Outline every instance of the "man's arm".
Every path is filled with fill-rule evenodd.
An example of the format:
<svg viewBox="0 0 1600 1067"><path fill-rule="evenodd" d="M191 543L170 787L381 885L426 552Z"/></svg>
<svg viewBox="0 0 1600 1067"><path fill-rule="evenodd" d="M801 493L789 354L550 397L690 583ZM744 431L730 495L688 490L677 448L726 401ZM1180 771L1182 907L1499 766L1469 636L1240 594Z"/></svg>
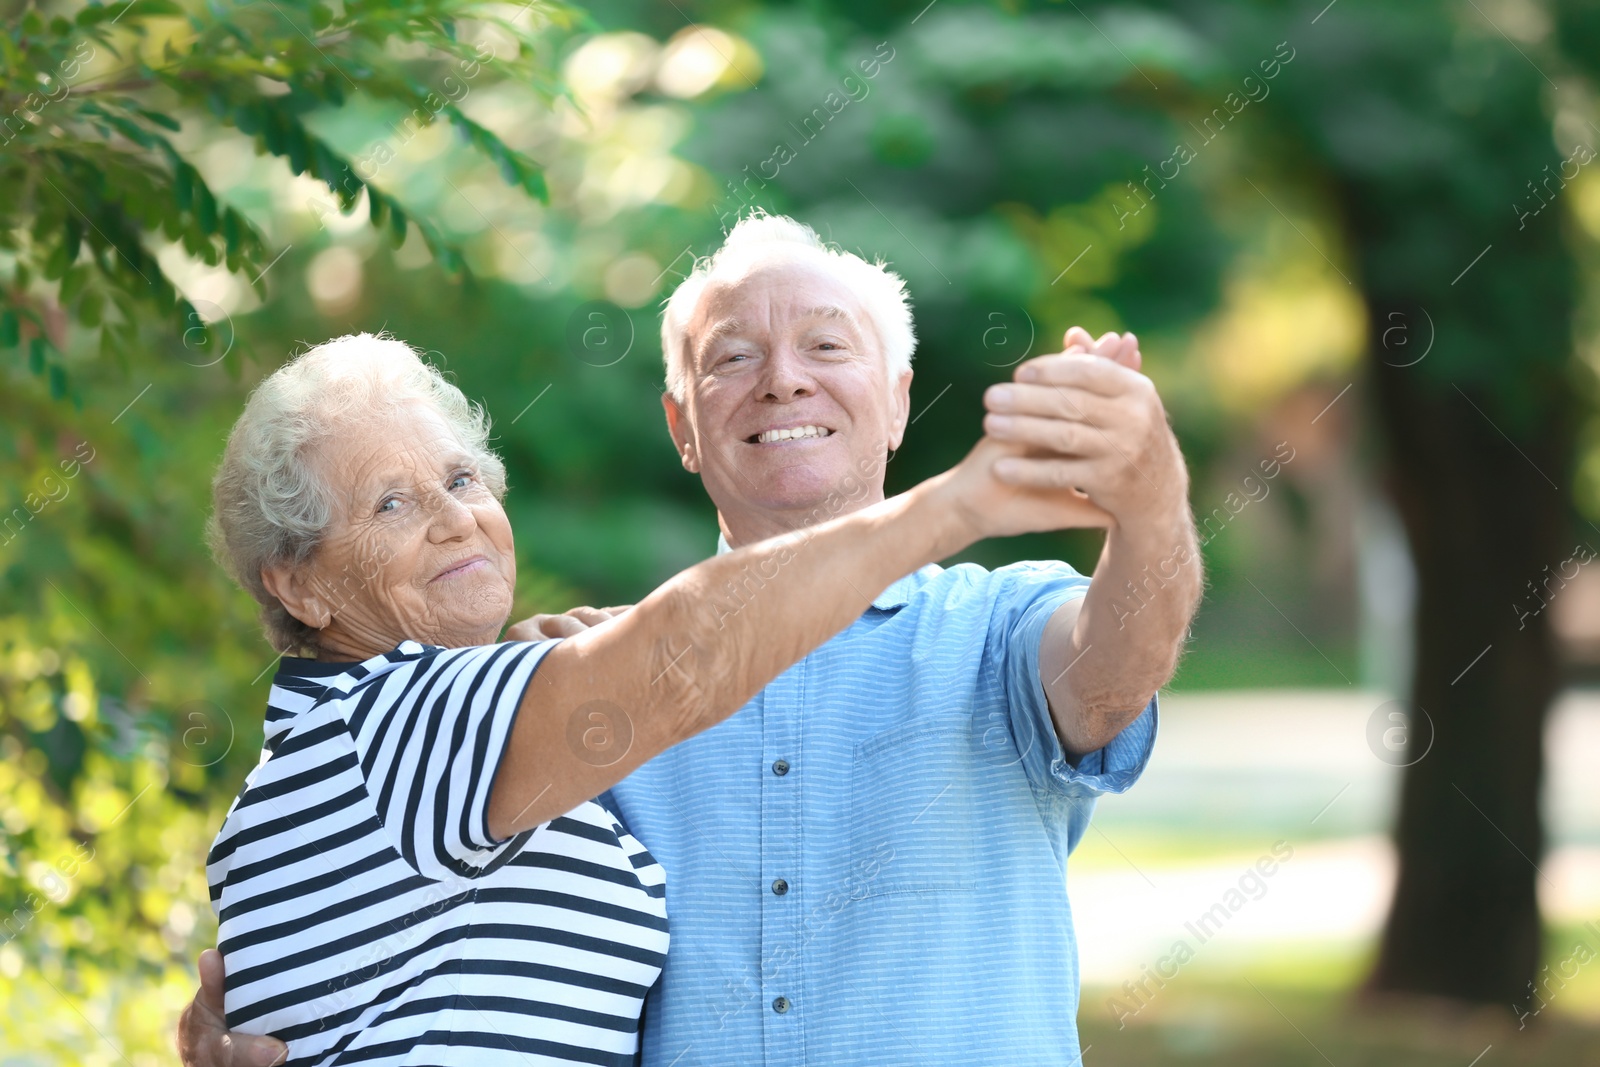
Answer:
<svg viewBox="0 0 1600 1067"><path fill-rule="evenodd" d="M1141 712L1173 672L1202 592L1201 560L1188 500L1188 474L1161 401L1149 379L1138 372L1140 358L1135 337L1107 334L1097 342L1076 327L1067 334L1064 354L1040 357L1018 367L1015 383L988 392L986 429L993 436L1028 446L1029 458L1004 461L995 468L1000 480L1037 490L1082 491L1114 518L1087 594L1058 608L1046 627L1039 648L1040 677L1063 748L1076 756L1104 747Z"/></svg>
<svg viewBox="0 0 1600 1067"><path fill-rule="evenodd" d="M952 555L979 538L1103 523L1110 517L1087 501L1073 495L1019 492L996 481L991 468L1014 448L985 440L958 466L898 496L831 521L719 555L678 574L624 613L567 638L550 651L533 676L510 734L488 803L488 828L500 840L543 823L608 789L656 754L732 715L776 676L859 617L877 593L923 564ZM573 721L613 730L624 723L631 743L612 760L588 759L570 743ZM731 598L726 590L747 589L753 580L755 594Z"/></svg>

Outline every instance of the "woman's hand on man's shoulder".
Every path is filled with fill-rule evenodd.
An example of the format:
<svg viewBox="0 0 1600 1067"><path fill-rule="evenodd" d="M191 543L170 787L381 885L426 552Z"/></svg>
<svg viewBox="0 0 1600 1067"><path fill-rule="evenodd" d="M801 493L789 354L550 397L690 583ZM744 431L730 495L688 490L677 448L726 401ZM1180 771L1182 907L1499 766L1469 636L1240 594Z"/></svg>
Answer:
<svg viewBox="0 0 1600 1067"><path fill-rule="evenodd" d="M603 608L577 607L561 614L538 614L512 624L505 632L504 641L531 641L570 637L617 617L631 609L633 604Z"/></svg>

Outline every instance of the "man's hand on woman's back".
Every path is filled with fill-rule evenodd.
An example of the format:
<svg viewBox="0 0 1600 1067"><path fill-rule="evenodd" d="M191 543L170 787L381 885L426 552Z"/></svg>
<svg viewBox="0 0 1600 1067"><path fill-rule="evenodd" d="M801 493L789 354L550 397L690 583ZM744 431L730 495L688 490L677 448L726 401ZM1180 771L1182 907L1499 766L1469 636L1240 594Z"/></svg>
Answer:
<svg viewBox="0 0 1600 1067"><path fill-rule="evenodd" d="M222 956L214 949L207 949L199 956L200 989L178 1021L177 1046L183 1067L265 1067L282 1062L288 1051L284 1043L271 1037L230 1033L226 1029L224 1011L224 966Z"/></svg>

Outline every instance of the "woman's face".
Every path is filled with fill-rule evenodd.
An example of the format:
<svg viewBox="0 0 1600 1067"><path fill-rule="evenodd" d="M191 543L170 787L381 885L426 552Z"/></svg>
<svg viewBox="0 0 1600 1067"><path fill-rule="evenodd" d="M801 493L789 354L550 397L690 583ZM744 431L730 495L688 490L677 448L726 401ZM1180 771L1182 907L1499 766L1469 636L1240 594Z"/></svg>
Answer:
<svg viewBox="0 0 1600 1067"><path fill-rule="evenodd" d="M492 491L484 484L469 452L431 405L412 403L347 424L310 457L334 493L332 520L322 542L305 565L278 569L292 596L275 589L293 615L318 629L322 657L362 659L388 651L405 639L449 647L496 642L511 609L516 574L513 539L508 519Z"/></svg>

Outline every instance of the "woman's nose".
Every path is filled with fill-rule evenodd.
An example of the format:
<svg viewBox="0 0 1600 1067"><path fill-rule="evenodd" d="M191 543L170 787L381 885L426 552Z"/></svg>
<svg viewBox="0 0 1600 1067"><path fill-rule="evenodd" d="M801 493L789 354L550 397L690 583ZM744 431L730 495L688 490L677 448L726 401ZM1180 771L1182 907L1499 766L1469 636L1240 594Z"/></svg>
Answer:
<svg viewBox="0 0 1600 1067"><path fill-rule="evenodd" d="M476 525L476 520L470 507L453 493L443 492L434 495L430 502L429 513L430 522L429 526L430 536L439 539L462 536Z"/></svg>

